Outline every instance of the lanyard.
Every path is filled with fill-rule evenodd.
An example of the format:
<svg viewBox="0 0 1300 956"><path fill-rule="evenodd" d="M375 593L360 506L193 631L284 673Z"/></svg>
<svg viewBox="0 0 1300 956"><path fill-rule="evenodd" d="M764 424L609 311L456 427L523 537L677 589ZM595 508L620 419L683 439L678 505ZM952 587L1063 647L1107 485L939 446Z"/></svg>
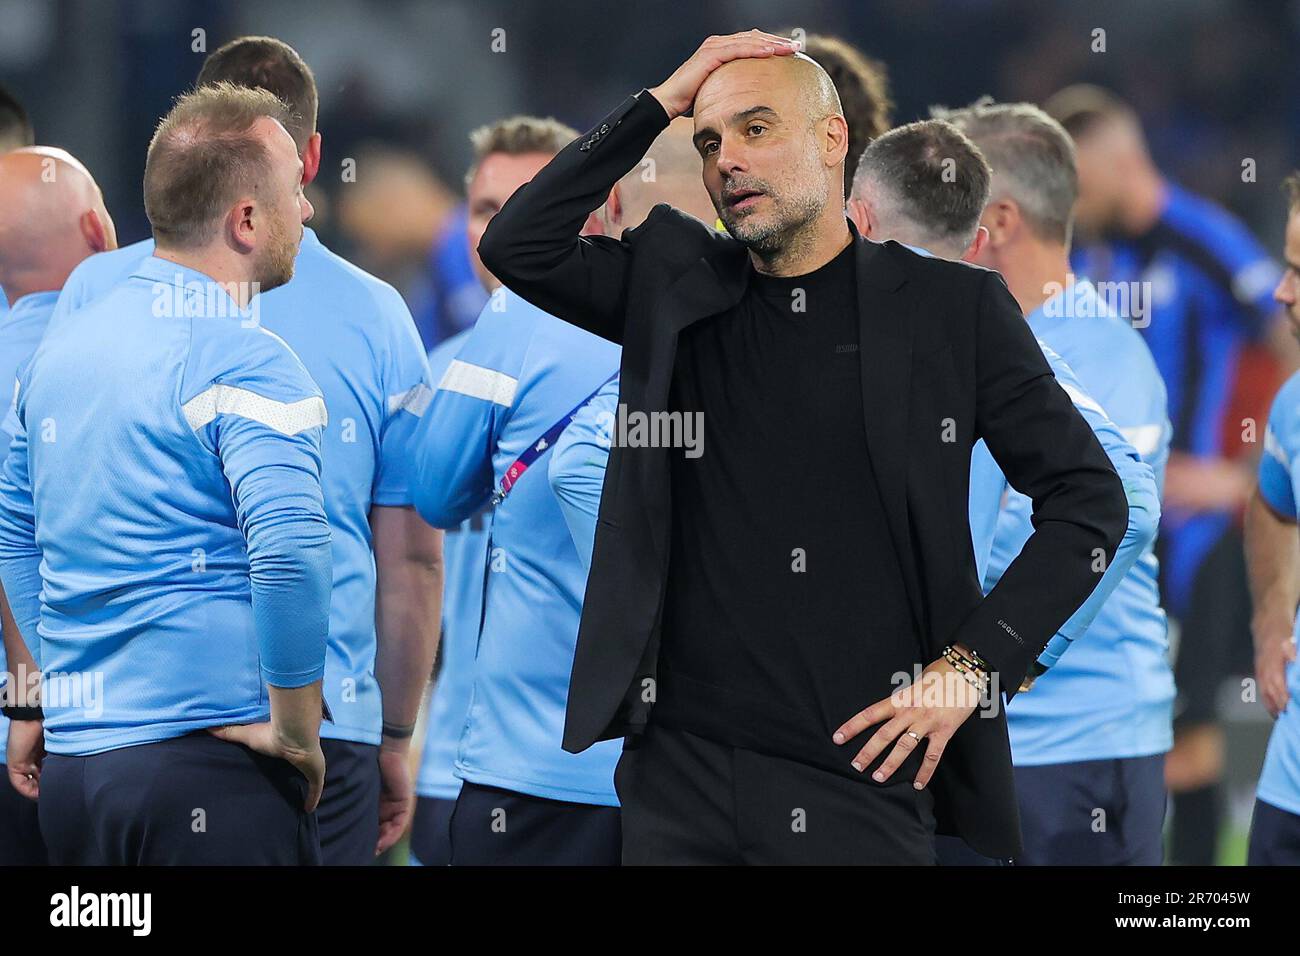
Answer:
<svg viewBox="0 0 1300 956"><path fill-rule="evenodd" d="M578 412L602 389L620 373L617 368L601 384L550 428L535 442L526 449L506 471L499 486L493 493L491 500L493 511L488 524L488 536L484 563L482 599L480 607L479 636L480 641L486 617L488 587L494 547L493 536L495 521L495 509L507 496L514 485L523 474L554 442L571 422Z"/></svg>
<svg viewBox="0 0 1300 956"><path fill-rule="evenodd" d="M499 486L492 494L491 503L493 507L499 506L509 494L513 486L536 460L550 448L568 426L579 411L602 389L619 374L617 369L570 411L556 422L535 442L526 449L505 472Z"/></svg>

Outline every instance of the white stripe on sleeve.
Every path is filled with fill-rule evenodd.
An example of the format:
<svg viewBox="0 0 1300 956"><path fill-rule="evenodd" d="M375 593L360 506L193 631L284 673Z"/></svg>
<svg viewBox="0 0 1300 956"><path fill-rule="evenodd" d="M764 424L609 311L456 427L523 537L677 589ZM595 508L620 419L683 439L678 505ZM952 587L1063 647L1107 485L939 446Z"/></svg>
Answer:
<svg viewBox="0 0 1300 956"><path fill-rule="evenodd" d="M326 425L328 420L326 408L322 398L315 396L294 402L285 402L269 398L248 390L228 385L215 384L184 404L182 410L192 429L202 428L220 415L232 415L256 421L290 437L309 428Z"/></svg>
<svg viewBox="0 0 1300 956"><path fill-rule="evenodd" d="M1060 383L1062 387L1075 405L1080 408L1090 410L1098 414L1105 416L1106 414L1104 410L1093 398L1072 385L1067 383Z"/></svg>
<svg viewBox="0 0 1300 956"><path fill-rule="evenodd" d="M1161 424L1148 424L1121 429L1123 436L1137 451L1141 457L1145 459L1155 453L1163 436L1164 428Z"/></svg>
<svg viewBox="0 0 1300 956"><path fill-rule="evenodd" d="M387 403L388 414L393 415L400 411L406 411L417 417L421 417L431 401L433 394L432 390L422 382L405 391L388 396Z"/></svg>
<svg viewBox="0 0 1300 956"><path fill-rule="evenodd" d="M1285 451L1276 437L1271 425L1266 427L1264 442L1264 449L1265 453L1270 455L1285 468L1288 473L1290 472L1290 463Z"/></svg>
<svg viewBox="0 0 1300 956"><path fill-rule="evenodd" d="M453 359L438 386L439 390L454 392L509 407L513 404L518 384L518 380L498 371Z"/></svg>

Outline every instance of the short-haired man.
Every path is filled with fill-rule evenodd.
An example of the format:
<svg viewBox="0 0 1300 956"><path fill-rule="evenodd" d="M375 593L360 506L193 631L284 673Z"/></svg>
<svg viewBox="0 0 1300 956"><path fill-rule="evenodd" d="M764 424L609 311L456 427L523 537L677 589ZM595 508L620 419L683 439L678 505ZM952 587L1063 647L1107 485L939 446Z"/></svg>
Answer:
<svg viewBox="0 0 1300 956"><path fill-rule="evenodd" d="M906 124L878 136L860 157L847 205L847 213L863 236L880 242L892 240L946 259L972 261L988 240L987 230L980 228L980 215L988 198L992 173L979 149L958 129L945 121L929 120Z"/></svg>
<svg viewBox="0 0 1300 956"><path fill-rule="evenodd" d="M25 147L0 155L0 287L12 305L7 315L0 316L0 381L14 380L41 340L60 289L72 268L88 255L116 247L115 227L104 205L102 193L87 168L64 150L45 147ZM0 865L36 865L47 859L39 830L36 805L6 783L0 782ZM22 663L30 664L10 613L3 604L4 627ZM9 720L0 715L0 764L4 764L9 734ZM12 435L8 417L0 428L0 447L7 451ZM39 735L39 727L19 725L18 734ZM4 654L0 648L0 670L9 672ZM7 781L7 768L0 778Z"/></svg>
<svg viewBox="0 0 1300 956"><path fill-rule="evenodd" d="M611 446L618 433L620 377L613 378L579 411L554 445L547 474L584 565L590 567L601 499ZM689 119L679 116L656 138L642 162L616 184L601 212L605 225L603 235L619 236L641 224L655 206L662 202L707 223L717 216L699 175L700 160L692 142L693 126Z"/></svg>
<svg viewBox="0 0 1300 956"><path fill-rule="evenodd" d="M425 738L416 785L417 805L411 839L411 856L422 865L446 865L451 862L450 819L463 783L454 769L474 684L474 661L481 617L490 507L486 505L446 529L443 624L438 673L430 695ZM474 157L466 176L467 228L461 241L466 244L470 263L485 293L492 294L502 284L484 268L477 254L477 244L489 221L512 194L577 134L555 119L515 115L478 128L469 135ZM429 354L430 382L439 382L470 336L468 329L440 343Z"/></svg>
<svg viewBox="0 0 1300 956"><path fill-rule="evenodd" d="M1158 864L1164 799L1160 755L1168 748L1172 690L1163 617L1155 587L1153 545L1159 513L1159 487L1168 441L1162 382L1138 333L1100 308L1090 287L1075 288L1067 274L1068 230L1074 190L1068 136L1035 106L981 104L964 111L945 111L957 125L939 119L913 124L880 137L865 153L854 195L865 195L871 235L880 239L921 236L919 244L939 255L959 255L1002 272L1062 385L1093 428L1123 481L1130 506L1129 529L1099 586L1054 639L1036 667L1056 665L1009 705L1008 714L1024 848L1016 862L1031 864ZM983 587L994 586L1029 534L1030 502L1009 487L984 447L975 452L971 474L971 528ZM1104 809L1109 826L1096 831L1094 809ZM956 251L973 232L979 235L962 253ZM851 199L850 212L864 203Z"/></svg>
<svg viewBox="0 0 1300 956"><path fill-rule="evenodd" d="M571 415L617 372L619 352L615 346L545 313L516 296L495 277L492 297L439 382L413 446L417 508L435 526L449 527L490 506L482 614L472 675L471 707L464 718L454 774L462 780L448 838L451 864L536 864L611 865L619 862L620 818L612 779L618 748L606 745L575 757L561 747L565 700L587 574L545 475L545 457ZM551 122L520 118L478 139L478 149L527 149L526 153L481 154L475 172L495 185L470 204L471 242L475 243L505 200L553 158L540 150L536 131L556 129ZM565 130L564 143L576 138L576 131Z"/></svg>
<svg viewBox="0 0 1300 956"><path fill-rule="evenodd" d="M415 798L407 760L412 730L432 665L439 619L441 535L422 521L411 507L404 448L429 395L425 357L406 306L395 289L330 252L311 229L304 229L293 281L258 299L260 323L289 343L323 393L331 418L323 433L322 488L331 529L332 591L324 689L332 718L320 730L329 771L318 814L324 864L364 865L395 842L407 827ZM320 171L322 137L316 126L318 93L312 71L292 47L271 37L242 37L220 47L207 57L197 80L200 89L222 81L269 90L292 107L288 127L302 163L303 186ZM60 314L90 300L151 252L147 241L86 262L71 278L59 305Z"/></svg>
<svg viewBox="0 0 1300 956"><path fill-rule="evenodd" d="M1077 215L1080 237L1071 257L1074 272L1101 287L1129 293L1129 318L1145 338L1167 387L1173 435L1159 544L1162 597L1179 626L1175 672L1178 698L1174 745L1165 764L1171 795L1170 859L1174 864L1213 865L1223 808L1224 738L1219 722L1219 691L1232 666L1234 642L1244 636L1243 622L1249 613L1237 516L1249 497L1253 477L1245 463L1229 458L1239 427L1228 418L1242 351L1253 345L1269 347L1289 371L1295 367L1296 347L1270 294L1280 278L1275 261L1241 222L1224 209L1168 180L1153 163L1136 110L1113 94L1096 86L1078 85L1061 90L1047 101L1044 109L1065 127L1075 143L1079 178Z"/></svg>
<svg viewBox="0 0 1300 956"><path fill-rule="evenodd" d="M326 773L319 740L330 586L329 531L320 486L320 438L327 414L318 389L285 343L252 321L254 296L288 282L310 206L301 191L302 165L286 127L288 108L270 93L220 84L181 97L156 130L145 164L144 195L157 251L94 304L53 321L20 379L14 407L15 435L0 480L0 575L27 648L45 674L38 687L47 756L39 762L39 741L27 748L25 776L10 766L11 782L40 801L41 828L54 864L301 864L320 859L314 816Z"/></svg>
<svg viewBox="0 0 1300 956"><path fill-rule="evenodd" d="M1300 605L1300 545L1296 524L1300 511L1300 373L1295 373L1279 390L1270 412L1259 469L1259 482L1246 511L1245 541L1253 607L1252 629L1255 649L1255 673L1263 703L1275 719L1258 785L1248 850L1248 865L1300 865L1300 703L1300 668L1296 664L1297 609ZM1294 173L1285 181L1289 208L1284 247L1285 272L1273 295L1285 310L1291 332L1300 338L1300 173Z"/></svg>
<svg viewBox="0 0 1300 956"><path fill-rule="evenodd" d="M564 745L575 753L602 739L637 736L618 765L625 862L933 862L935 829L954 830L992 856L1019 852L1006 735L1000 707L968 721L997 675L1002 693L1013 695L1033 658L1098 583L1089 555L1112 557L1129 513L1122 486L1094 435L1061 390L1005 287L988 272L861 240L844 215L847 128L831 78L787 39L752 31L709 39L662 84L629 98L516 193L487 229L478 251L491 270L535 305L624 346L620 401L632 416L703 425L704 453L691 458L662 440L617 443L611 450L570 690ZM622 238L580 235L590 213L672 119L691 111L703 180L727 234L663 205ZM1034 495L1038 528L1013 568L987 598L978 593L972 556L951 544L969 535L965 481L973 443L982 436L1016 485ZM900 690L893 677L922 668L920 678Z"/></svg>
<svg viewBox="0 0 1300 956"><path fill-rule="evenodd" d="M40 837L35 805L19 796L14 789L0 783L0 864L31 865L45 862L45 852ZM0 85L0 154L34 144L34 132L23 106L4 87ZM19 323L20 328L31 329L30 333L6 334L0 346L5 352L0 362L0 375L7 369L11 378L19 363L29 357L48 317L40 310L28 309L27 318ZM9 327L9 302L0 276L0 322ZM0 713L0 763L4 762L3 751L8 741L9 720ZM21 240L22 229L10 214L4 217L10 240ZM7 671L3 650L0 648L0 671ZM6 611L6 628L15 627Z"/></svg>

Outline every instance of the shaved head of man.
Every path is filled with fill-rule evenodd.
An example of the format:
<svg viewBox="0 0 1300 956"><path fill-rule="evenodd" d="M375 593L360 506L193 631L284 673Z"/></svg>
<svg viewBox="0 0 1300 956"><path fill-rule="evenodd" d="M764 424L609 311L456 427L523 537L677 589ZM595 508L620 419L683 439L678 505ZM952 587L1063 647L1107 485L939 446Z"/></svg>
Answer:
<svg viewBox="0 0 1300 956"><path fill-rule="evenodd" d="M115 226L106 209L100 189L85 166L64 150L48 147L26 147L0 155L0 283L11 303L32 292L60 290L73 268L91 254L117 248Z"/></svg>
<svg viewBox="0 0 1300 956"><path fill-rule="evenodd" d="M719 66L703 82L694 101L694 144L703 161L703 179L714 206L728 231L773 271L780 271L780 262L797 260L829 229L844 224L844 174L849 132L832 79L813 59L801 54L789 56L737 59Z"/></svg>
<svg viewBox="0 0 1300 956"><path fill-rule="evenodd" d="M715 211L709 194L701 182L701 161L692 140L694 128L691 118L677 117L655 140L640 163L617 183L602 211L605 235L617 237L625 230L638 226L656 205L665 203L712 225L715 218Z"/></svg>

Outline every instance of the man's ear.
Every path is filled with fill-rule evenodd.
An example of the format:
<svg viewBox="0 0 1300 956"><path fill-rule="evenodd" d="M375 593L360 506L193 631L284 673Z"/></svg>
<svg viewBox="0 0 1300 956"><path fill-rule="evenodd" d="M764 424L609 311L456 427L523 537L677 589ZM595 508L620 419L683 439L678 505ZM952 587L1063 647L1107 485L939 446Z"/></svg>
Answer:
<svg viewBox="0 0 1300 956"><path fill-rule="evenodd" d="M988 228L981 224L977 230L974 238L961 257L961 261L974 263L989 241L990 234Z"/></svg>
<svg viewBox="0 0 1300 956"><path fill-rule="evenodd" d="M81 234L87 245L94 253L106 251L111 247L108 229L96 211L88 210L79 217L78 223Z"/></svg>
<svg viewBox="0 0 1300 956"><path fill-rule="evenodd" d="M1018 205L1011 199L999 199L989 204L982 218L982 224L988 234L987 246L992 250L1000 249L1016 237L1022 225L1022 219Z"/></svg>
<svg viewBox="0 0 1300 956"><path fill-rule="evenodd" d="M846 207L846 211L849 218L854 224L860 235L866 238L873 238L872 234L876 226L870 205L861 197L854 195L849 198Z"/></svg>
<svg viewBox="0 0 1300 956"><path fill-rule="evenodd" d="M320 132L315 132L309 139L302 155L303 169L302 185L305 187L315 180L319 172L321 160L321 153L322 137Z"/></svg>
<svg viewBox="0 0 1300 956"><path fill-rule="evenodd" d="M825 159L827 167L833 167L846 162L848 158L849 138L847 122L842 116L834 115L827 119L825 153Z"/></svg>
<svg viewBox="0 0 1300 956"><path fill-rule="evenodd" d="M251 252L256 246L259 238L257 232L261 225L259 220L262 213L255 200L245 197L231 207L227 217L227 226L230 241L237 252L244 253Z"/></svg>

